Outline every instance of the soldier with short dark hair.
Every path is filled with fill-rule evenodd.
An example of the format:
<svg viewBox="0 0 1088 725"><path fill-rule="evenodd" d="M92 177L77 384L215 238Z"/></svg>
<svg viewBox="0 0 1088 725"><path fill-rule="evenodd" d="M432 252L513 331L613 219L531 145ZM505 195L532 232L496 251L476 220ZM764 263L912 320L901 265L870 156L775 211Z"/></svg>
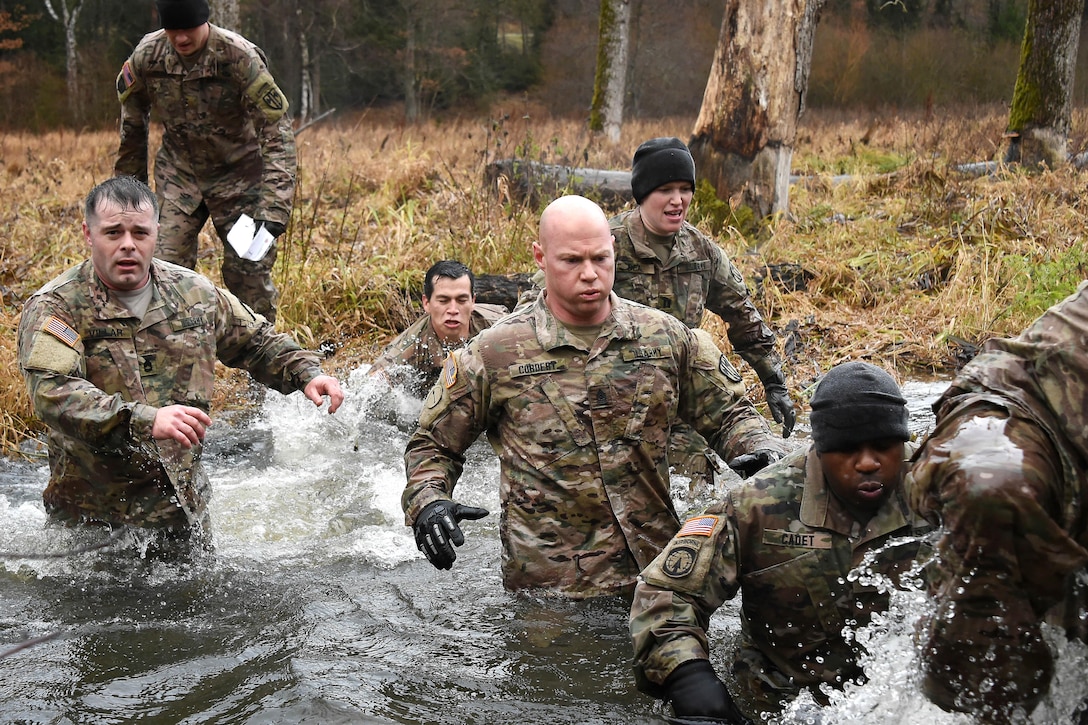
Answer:
<svg viewBox="0 0 1088 725"><path fill-rule="evenodd" d="M438 379L444 360L450 352L463 346L467 341L505 315L508 311L502 305L476 304L475 277L471 270L460 261L442 260L431 266L425 274L422 297L423 315L385 347L371 366L369 374L383 374L390 384L406 387L413 392L423 393L429 390Z"/></svg>
<svg viewBox="0 0 1088 725"><path fill-rule="evenodd" d="M86 198L83 231L91 257L43 286L25 302L18 331L18 358L35 414L48 426L50 479L42 497L50 516L72 524L127 525L157 529L176 539L203 538L209 485L200 463L202 444L210 419L216 361L246 370L260 383L284 393L300 390L317 406L327 398L331 414L344 399L338 380L323 373L317 354L305 350L231 294L191 270L152 258L157 236L156 197L149 187L131 177L114 177L93 188Z"/></svg>
<svg viewBox="0 0 1088 725"><path fill-rule="evenodd" d="M1045 312L1017 337L993 339L963 368L935 405L936 425L919 450L911 470L914 508L942 527L931 588L936 608L918 627L924 693L944 710L968 712L986 723L1023 722L1049 691L1054 673L1054 658L1043 632L1044 621L1073 638L1088 642L1088 526L1085 507L1088 475L1088 282L1082 282L1077 291ZM1081 705L1081 723L1088 714Z"/></svg>
<svg viewBox="0 0 1088 725"><path fill-rule="evenodd" d="M755 717L778 712L804 688L824 703L823 684L838 688L864 675L858 664L860 645L844 636L844 628L865 626L872 614L887 609L889 594L866 577L849 576L865 560L867 570L897 582L899 575L911 567L928 524L911 513L902 484L911 451L906 402L893 378L881 368L864 362L848 362L832 368L820 381L811 400L812 443L761 471L699 515L689 518L663 552L641 573L632 604L630 624L638 689L670 702L678 718L717 718L729 722L748 722L741 709ZM736 703L709 661L708 629L712 613L740 592L742 640L731 668L742 691Z"/></svg>
<svg viewBox="0 0 1088 725"><path fill-rule="evenodd" d="M278 293L271 276L277 254L275 241L259 260L243 259L227 241L227 235L243 213L277 237L283 234L291 217L297 167L295 139L286 99L268 69L263 51L240 35L209 23L208 0L155 0L163 29L144 36L124 64L116 80L121 109L120 143L114 170L117 175L130 175L147 183L148 175L150 117L153 110L163 125L162 142L155 159L155 188L161 210L157 257L195 270L198 257L198 233L210 217L223 246L222 277L226 287L248 305L274 323L276 318Z"/></svg>
<svg viewBox="0 0 1088 725"><path fill-rule="evenodd" d="M715 346L666 313L623 300L612 293L613 242L604 213L590 199L567 195L552 202L543 212L533 254L547 281L537 300L496 323L448 357L440 381L431 389L404 455L408 481L401 502L419 547L436 568L450 569L465 538L457 522L487 515L486 510L457 503L450 498L465 461L464 453L484 431L499 459L503 585L510 590L540 590L576 599L608 595L630 596L637 574L674 535L680 523L670 495L667 444L670 428L681 419L700 431L729 464L746 476L782 456L782 443L746 398L730 363Z"/></svg>

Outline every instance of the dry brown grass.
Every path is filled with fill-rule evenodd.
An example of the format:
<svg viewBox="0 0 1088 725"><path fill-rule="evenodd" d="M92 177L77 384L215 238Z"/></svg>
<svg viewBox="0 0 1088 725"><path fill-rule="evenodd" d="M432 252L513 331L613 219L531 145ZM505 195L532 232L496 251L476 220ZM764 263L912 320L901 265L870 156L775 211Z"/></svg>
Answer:
<svg viewBox="0 0 1088 725"><path fill-rule="evenodd" d="M752 234L725 227L719 238L746 275L767 321L782 335L792 388L802 390L828 366L845 359L867 358L908 375L950 372L963 358L963 351L991 336L1015 333L1088 274L1082 239L1084 180L1073 170L1028 174L1008 171L981 177L960 173L954 165L999 158L1006 112L999 107L929 113L809 113L803 118L794 160L795 172L807 178L791 187L790 215ZM419 288L424 270L437 258L458 258L485 275L529 271L538 210L501 203L480 184L486 161L513 156L561 164L625 170L638 143L651 136L689 134L691 118L628 122L618 145L590 135L581 119L551 118L545 110L519 101L495 108L487 118L461 117L407 127L392 115L374 111L312 127L299 137L300 176L294 218L281 249L276 278L283 292L279 328L294 331L305 345L337 348L328 366L340 375L372 357L380 346L418 314L417 301L404 291ZM65 132L39 136L9 134L0 139L0 218L5 232L0 261L0 316L13 332L23 300L43 283L85 257L79 204L90 187L111 173L116 134ZM3 401L0 442L4 453L13 454L22 438L38 432L16 366L14 332L0 338L0 395ZM760 278L766 265L798 264L812 276L806 290L792 291ZM199 269L218 280L219 246L206 229ZM225 374L217 404L228 406L244 378ZM721 323L710 319L707 325L725 345Z"/></svg>

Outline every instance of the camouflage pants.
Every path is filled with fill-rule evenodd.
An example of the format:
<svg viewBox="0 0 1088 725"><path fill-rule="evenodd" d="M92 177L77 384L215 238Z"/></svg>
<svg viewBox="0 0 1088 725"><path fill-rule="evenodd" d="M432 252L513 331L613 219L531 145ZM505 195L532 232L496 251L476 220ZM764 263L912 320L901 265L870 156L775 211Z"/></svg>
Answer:
<svg viewBox="0 0 1088 725"><path fill-rule="evenodd" d="M938 515L943 526L931 588L936 610L917 624L924 674L923 688L929 698L945 710L978 713L988 722L1007 722L1018 706L1029 713L1047 691L1053 674L1053 659L1039 627L1046 613L1065 598L1076 572L1088 565L1088 552L1063 526L1066 484L1058 454L1048 436L1035 424L992 405L974 402L942 420L919 452L912 470L914 507L925 516Z"/></svg>
<svg viewBox="0 0 1088 725"><path fill-rule="evenodd" d="M209 216L223 245L222 277L225 287L254 310L274 323L277 311L278 292L272 280L272 272L277 256L277 243L274 242L264 257L257 261L243 260L226 240L228 232L242 213L252 214L257 204L256 196L249 194L234 199L222 200L215 205L214 214L206 202L202 202L193 214L187 214L174 203L159 196L160 226L155 255L161 259L192 269L196 268L198 253L198 236Z"/></svg>

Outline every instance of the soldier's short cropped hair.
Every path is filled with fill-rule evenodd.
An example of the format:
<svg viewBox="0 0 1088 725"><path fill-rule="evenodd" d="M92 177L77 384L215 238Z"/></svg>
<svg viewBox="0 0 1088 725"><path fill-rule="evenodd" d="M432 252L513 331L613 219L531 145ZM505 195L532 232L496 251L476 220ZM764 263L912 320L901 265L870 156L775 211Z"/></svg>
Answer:
<svg viewBox="0 0 1088 725"><path fill-rule="evenodd" d="M99 206L105 201L113 202L125 210L136 210L150 206L158 219L158 203L155 195L148 185L131 176L116 176L110 178L94 187L88 194L84 203L84 215L86 220L96 219Z"/></svg>
<svg viewBox="0 0 1088 725"><path fill-rule="evenodd" d="M475 276L467 266L460 262L452 260L443 260L436 263L429 268L425 275L423 291L423 297L429 299L433 293L435 278L447 278L455 280L465 276L469 278L471 295L475 298Z"/></svg>

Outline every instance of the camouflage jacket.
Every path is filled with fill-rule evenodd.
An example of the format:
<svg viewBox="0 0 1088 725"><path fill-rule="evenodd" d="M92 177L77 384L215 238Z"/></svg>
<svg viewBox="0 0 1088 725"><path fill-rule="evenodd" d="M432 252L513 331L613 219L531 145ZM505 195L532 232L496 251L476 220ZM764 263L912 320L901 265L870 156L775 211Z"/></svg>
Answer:
<svg viewBox="0 0 1088 725"><path fill-rule="evenodd" d="M1084 281L1073 294L1049 309L1017 337L992 339L984 345L981 352L963 368L933 407L939 422L965 406L986 402L1007 410L1010 415L1032 421L1045 431L1057 450L1065 482L1055 482L1055 499L1063 508L1061 526L1075 536L1084 536L1084 492L1088 491L1088 281ZM926 499L937 494L931 489L932 479L919 480L914 506L931 517L937 507Z"/></svg>
<svg viewBox="0 0 1088 725"><path fill-rule="evenodd" d="M150 114L153 109L165 128L155 164L156 193L191 215L203 201L235 197L254 186L260 186L260 206L249 213L255 218L287 224L290 218L297 163L294 137L287 101L268 70L263 52L246 38L211 24L207 46L188 70L162 30L144 36L122 68L116 80L121 109L121 135L114 173L147 181Z"/></svg>
<svg viewBox="0 0 1088 725"><path fill-rule="evenodd" d="M845 641L842 629L866 624L872 612L886 609L889 597L873 584L873 577L849 575L865 560L866 570L898 581L898 575L910 567L920 546L916 537L887 546L893 539L921 534L931 527L909 511L907 492L900 488L865 525L859 523L827 488L819 458L808 445L758 473L701 515L689 519L664 551L641 574L632 605L630 627L634 645L636 674L640 689L660 698L663 680L683 661L709 658L707 631L713 611L742 591L742 636L738 658L757 663L749 675L796 695L797 688L826 682L836 684L858 673L856 643ZM906 458L914 451L914 444L906 444Z"/></svg>
<svg viewBox="0 0 1088 725"><path fill-rule="evenodd" d="M504 584L511 590L542 588L574 598L631 592L637 574L677 531L678 521L670 495L667 444L672 422L683 419L697 429L726 460L757 449L782 450L780 442L745 397L739 375L719 350L700 345L690 330L667 314L611 296L612 312L589 351L546 308L543 292L534 304L504 318L448 358L441 381L424 402L418 428L407 445L405 459L408 481L402 500L408 525L433 500L450 498L464 463L464 452L484 430L501 463L500 494Z"/></svg>
<svg viewBox="0 0 1088 725"><path fill-rule="evenodd" d="M370 373L382 372L392 385L409 385L418 392L427 392L438 379L444 361L449 352L464 345L468 340L455 344L444 343L435 332L429 315L424 315L385 347L371 367ZM508 312L503 306L480 303L475 306L469 322L469 339L490 326Z"/></svg>
<svg viewBox="0 0 1088 725"><path fill-rule="evenodd" d="M670 313L690 327L700 327L705 308L718 315L728 326L727 334L733 348L757 373L761 381L769 382L767 377L781 362L775 346L775 337L755 307L741 275L721 247L688 222L675 235L669 260L662 264L650 244L639 211L635 209L621 213L610 220L611 230L615 238L616 272L614 291L620 296Z"/></svg>
<svg viewBox="0 0 1088 725"><path fill-rule="evenodd" d="M89 260L50 281L27 301L18 328L18 353L34 412L49 428L50 479L45 495L47 506L61 518L152 526L177 526L202 513L208 490L199 465L201 446L187 449L172 441L153 441L151 431L157 408L182 403L210 412L216 361L249 371L259 382L285 393L301 389L321 371L317 355L301 349L290 336L274 332L272 325L200 274L156 259L152 265L153 296L142 321L131 316L98 280Z"/></svg>

